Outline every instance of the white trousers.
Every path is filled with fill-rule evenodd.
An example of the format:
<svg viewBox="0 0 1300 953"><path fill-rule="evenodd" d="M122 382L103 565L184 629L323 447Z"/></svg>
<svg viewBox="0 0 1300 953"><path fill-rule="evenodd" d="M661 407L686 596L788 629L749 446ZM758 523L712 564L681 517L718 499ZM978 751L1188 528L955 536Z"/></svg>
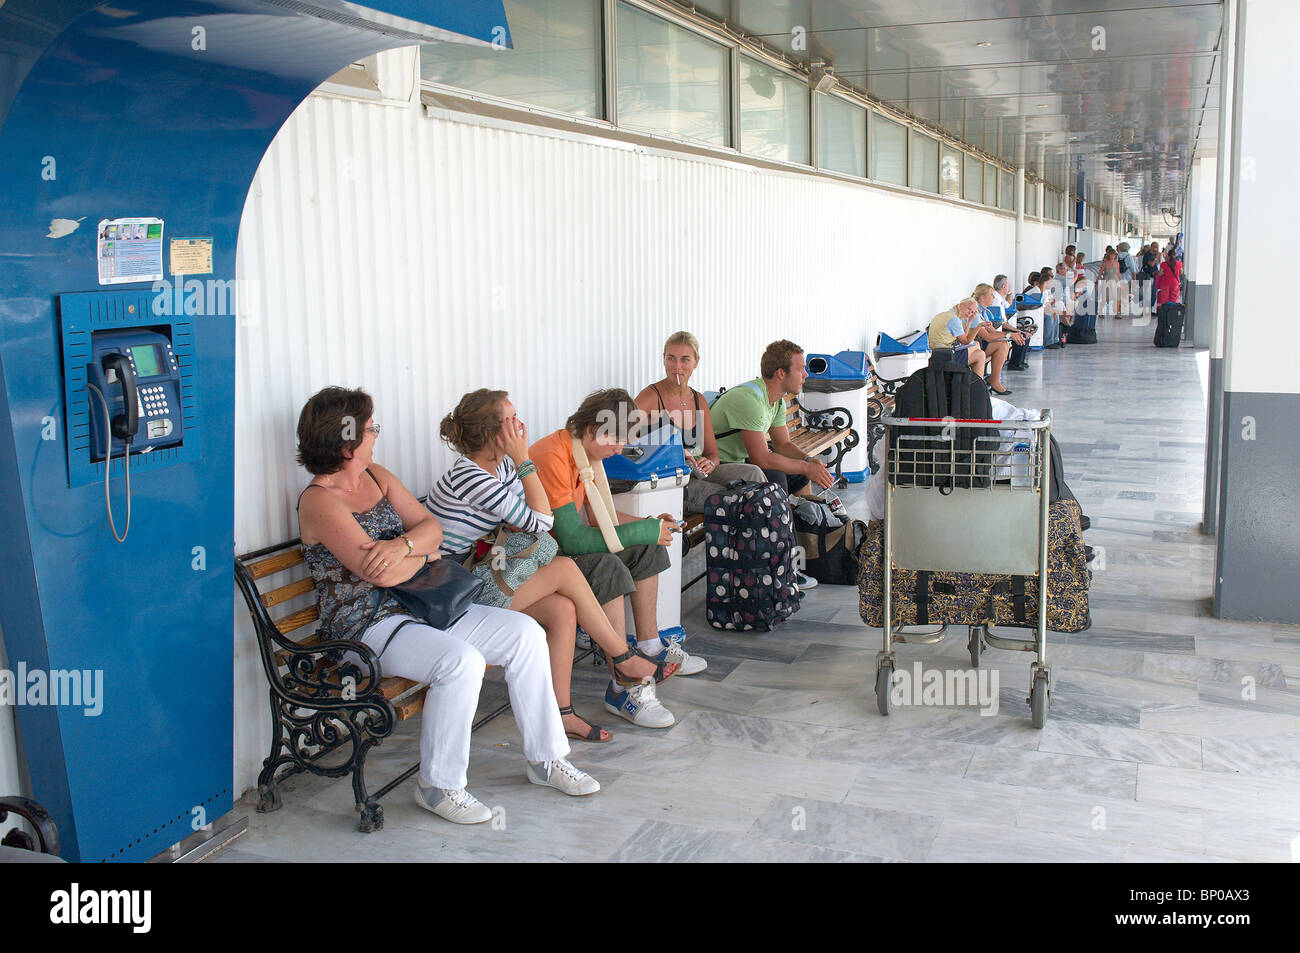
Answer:
<svg viewBox="0 0 1300 953"><path fill-rule="evenodd" d="M525 614L501 608L475 605L448 630L439 630L419 621L406 625L388 641L388 636L408 615L390 616L368 627L361 641L378 653L389 642L379 661L384 677L400 676L429 684L422 714L420 780L427 787L458 789L466 787L471 730L485 668L489 664L503 667L515 719L522 734L524 757L537 763L564 758L570 751L553 689L545 632L535 620Z"/></svg>

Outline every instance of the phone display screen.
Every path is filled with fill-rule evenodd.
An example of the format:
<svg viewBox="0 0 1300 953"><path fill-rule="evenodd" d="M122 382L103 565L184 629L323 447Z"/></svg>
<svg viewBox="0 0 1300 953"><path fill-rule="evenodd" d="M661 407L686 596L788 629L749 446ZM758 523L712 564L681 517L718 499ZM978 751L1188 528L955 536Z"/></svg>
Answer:
<svg viewBox="0 0 1300 953"><path fill-rule="evenodd" d="M157 376L161 372L160 367L159 348L155 345L145 345L132 347L132 352L138 377L143 377Z"/></svg>

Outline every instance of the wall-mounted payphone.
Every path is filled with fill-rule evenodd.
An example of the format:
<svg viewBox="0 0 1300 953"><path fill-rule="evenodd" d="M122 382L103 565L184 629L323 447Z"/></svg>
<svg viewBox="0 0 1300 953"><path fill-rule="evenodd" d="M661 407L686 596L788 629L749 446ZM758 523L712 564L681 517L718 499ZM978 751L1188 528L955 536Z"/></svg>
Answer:
<svg viewBox="0 0 1300 953"><path fill-rule="evenodd" d="M156 315L153 310L154 292L147 290L103 292L58 295L61 320L69 486L76 487L102 481L107 489L111 476L124 476L129 525L131 475L198 458L198 421L194 373L194 327L188 316ZM122 541L127 533L118 536L111 505L107 516L115 537Z"/></svg>
<svg viewBox="0 0 1300 953"><path fill-rule="evenodd" d="M181 408L180 369L169 337L151 328L92 331L91 361L87 364L87 385L104 396L104 402L93 398L90 403L90 452L92 460L100 461L123 452L129 447L133 452L146 452L182 443L184 430Z"/></svg>

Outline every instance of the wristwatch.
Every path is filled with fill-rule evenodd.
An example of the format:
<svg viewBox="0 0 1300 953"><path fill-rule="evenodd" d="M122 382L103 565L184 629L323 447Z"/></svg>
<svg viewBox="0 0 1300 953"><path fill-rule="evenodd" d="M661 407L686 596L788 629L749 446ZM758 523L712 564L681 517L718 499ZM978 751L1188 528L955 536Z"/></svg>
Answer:
<svg viewBox="0 0 1300 953"><path fill-rule="evenodd" d="M408 556L414 554L415 546L412 540L405 534L401 534L400 538L405 541L408 548Z"/></svg>

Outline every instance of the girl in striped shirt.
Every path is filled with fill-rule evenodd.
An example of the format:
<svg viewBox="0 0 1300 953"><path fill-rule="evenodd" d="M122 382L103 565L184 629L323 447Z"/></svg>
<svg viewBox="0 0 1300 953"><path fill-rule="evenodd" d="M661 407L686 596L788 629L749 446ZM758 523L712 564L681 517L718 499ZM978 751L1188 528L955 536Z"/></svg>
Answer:
<svg viewBox="0 0 1300 953"><path fill-rule="evenodd" d="M482 389L466 394L440 425L441 438L461 454L429 492L425 505L442 525L441 552L462 562L483 538L494 538L498 528L538 534L543 548L553 554L557 546L548 534L554 522L547 494L528 455L528 432L505 391ZM509 596L494 584L486 585L478 602L505 607L530 615L546 630L555 695L568 737L595 742L609 741L612 734L583 720L571 707L570 687L577 623L581 625L611 661L611 673L618 685L634 684L646 678L663 678L675 672L675 665L662 667L639 651L629 651L625 639L615 631L573 559L555 554Z"/></svg>

